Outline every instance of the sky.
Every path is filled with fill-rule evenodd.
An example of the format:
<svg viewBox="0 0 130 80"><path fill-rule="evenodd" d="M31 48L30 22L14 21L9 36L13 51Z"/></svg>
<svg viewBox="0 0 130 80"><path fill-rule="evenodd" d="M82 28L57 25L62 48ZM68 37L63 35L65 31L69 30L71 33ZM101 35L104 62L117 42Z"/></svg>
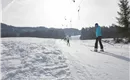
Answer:
<svg viewBox="0 0 130 80"><path fill-rule="evenodd" d="M80 29L83 27L89 27L94 26L95 23L99 23L100 26L109 26L117 23L116 17L118 17L117 11L119 11L118 2L120 1L116 0L75 0L75 2L72 1L74 0L2 0L2 22L7 24L21 27L24 26L28 26L32 27L41 26L59 28L75 28ZM79 13L78 11L79 9Z"/></svg>

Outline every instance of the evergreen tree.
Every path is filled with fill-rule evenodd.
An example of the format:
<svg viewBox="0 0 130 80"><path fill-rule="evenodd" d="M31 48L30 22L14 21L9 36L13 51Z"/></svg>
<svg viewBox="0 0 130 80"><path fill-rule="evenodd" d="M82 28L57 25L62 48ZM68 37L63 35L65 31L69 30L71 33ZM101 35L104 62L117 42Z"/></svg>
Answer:
<svg viewBox="0 0 130 80"><path fill-rule="evenodd" d="M119 17L117 18L119 26L118 24L118 30L122 37L125 38L129 39L130 42L130 8L128 0L120 0L120 3L118 4L120 8L120 12L118 12Z"/></svg>

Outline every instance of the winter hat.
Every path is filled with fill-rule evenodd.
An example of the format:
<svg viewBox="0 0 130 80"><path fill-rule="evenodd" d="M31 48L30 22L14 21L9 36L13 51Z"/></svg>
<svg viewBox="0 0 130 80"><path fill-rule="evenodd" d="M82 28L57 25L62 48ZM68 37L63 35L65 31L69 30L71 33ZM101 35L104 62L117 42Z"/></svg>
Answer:
<svg viewBox="0 0 130 80"><path fill-rule="evenodd" d="M97 23L95 23L95 26L99 24Z"/></svg>

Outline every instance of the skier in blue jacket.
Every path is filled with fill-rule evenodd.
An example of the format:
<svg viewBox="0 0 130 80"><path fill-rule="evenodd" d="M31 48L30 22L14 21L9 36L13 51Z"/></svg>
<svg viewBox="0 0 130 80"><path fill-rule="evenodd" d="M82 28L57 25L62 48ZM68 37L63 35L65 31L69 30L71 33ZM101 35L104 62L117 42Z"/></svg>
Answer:
<svg viewBox="0 0 130 80"><path fill-rule="evenodd" d="M97 53L98 45L98 40L99 42L101 51L105 51L103 49L102 41L101 43L102 36L101 29L99 25L98 24L98 23L95 24L96 30L96 39L94 52L95 50Z"/></svg>

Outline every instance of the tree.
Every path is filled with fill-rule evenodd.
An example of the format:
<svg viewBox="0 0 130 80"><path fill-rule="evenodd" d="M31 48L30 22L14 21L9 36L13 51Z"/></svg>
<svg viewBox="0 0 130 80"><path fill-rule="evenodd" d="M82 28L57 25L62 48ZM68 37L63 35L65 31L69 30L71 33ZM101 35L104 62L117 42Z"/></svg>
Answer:
<svg viewBox="0 0 130 80"><path fill-rule="evenodd" d="M106 26L102 27L101 26L102 33L102 37L105 38L114 38L118 37L117 29L116 26L112 26L106 27L108 26L104 27ZM96 35L95 34L95 27L88 27L86 28L82 28L81 33L80 39L82 40L91 39L95 39Z"/></svg>
<svg viewBox="0 0 130 80"><path fill-rule="evenodd" d="M117 16L118 24L118 31L121 35L124 39L125 38L129 39L130 42L130 8L128 0L120 0L120 4L119 2L118 4L120 8L120 12L117 12L119 16L118 18Z"/></svg>
<svg viewBox="0 0 130 80"><path fill-rule="evenodd" d="M86 31L85 33L85 28L82 28L81 33L80 39L83 40L85 39L85 35Z"/></svg>

